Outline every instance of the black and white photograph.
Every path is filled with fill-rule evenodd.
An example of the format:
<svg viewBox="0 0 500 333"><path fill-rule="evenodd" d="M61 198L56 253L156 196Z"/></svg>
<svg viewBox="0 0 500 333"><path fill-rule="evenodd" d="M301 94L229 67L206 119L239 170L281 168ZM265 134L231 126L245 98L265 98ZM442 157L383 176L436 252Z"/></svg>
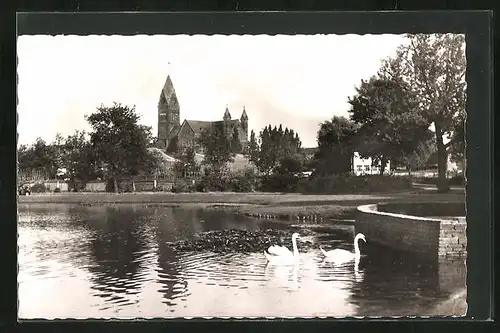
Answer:
<svg viewBox="0 0 500 333"><path fill-rule="evenodd" d="M467 312L466 129L467 72L466 35L458 33L207 35L200 34L112 35L18 35L17 40L17 84L18 315L19 319L250 318L360 318L406 316L464 316Z"/></svg>

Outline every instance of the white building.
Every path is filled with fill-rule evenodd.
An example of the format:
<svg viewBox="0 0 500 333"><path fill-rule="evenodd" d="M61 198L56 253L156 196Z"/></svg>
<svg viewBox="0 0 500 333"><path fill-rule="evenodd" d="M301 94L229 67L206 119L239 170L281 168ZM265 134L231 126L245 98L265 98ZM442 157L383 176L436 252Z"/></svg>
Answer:
<svg viewBox="0 0 500 333"><path fill-rule="evenodd" d="M358 176L363 175L376 175L380 174L380 164L374 165L373 164L372 158L362 158L358 152L354 152L352 160L352 167L351 169L354 174ZM391 164L390 166L390 161L388 161L383 174L390 174L390 170Z"/></svg>

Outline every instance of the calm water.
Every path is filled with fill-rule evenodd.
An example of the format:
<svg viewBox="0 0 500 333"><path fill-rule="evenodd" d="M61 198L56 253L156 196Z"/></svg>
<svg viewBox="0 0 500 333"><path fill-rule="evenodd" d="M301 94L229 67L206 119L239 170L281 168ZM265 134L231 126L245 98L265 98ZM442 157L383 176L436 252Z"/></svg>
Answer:
<svg viewBox="0 0 500 333"><path fill-rule="evenodd" d="M267 265L261 248L256 248L254 253L218 254L210 252L175 253L166 242L189 238L200 232L224 228L265 229L278 226L269 222L251 220L227 214L167 207L116 206L112 207L85 207L66 205L25 205L19 206L19 276L19 318L74 318L195 317L330 316L365 316L424 315L453 292L465 286L465 268L463 262L444 263L437 267L428 267L404 255L363 247L364 254L356 270L353 264L337 267L322 261L318 249L303 253L299 267L275 267ZM306 238L327 248L334 246L352 250L353 226L341 226L328 234L314 233Z"/></svg>

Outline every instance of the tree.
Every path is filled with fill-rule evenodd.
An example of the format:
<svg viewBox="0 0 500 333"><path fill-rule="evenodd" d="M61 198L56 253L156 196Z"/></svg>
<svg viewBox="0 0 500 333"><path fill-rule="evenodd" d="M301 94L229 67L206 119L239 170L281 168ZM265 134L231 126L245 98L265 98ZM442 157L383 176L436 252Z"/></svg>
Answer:
<svg viewBox="0 0 500 333"><path fill-rule="evenodd" d="M159 148L152 147L147 150L151 158L145 160L146 165L142 167L139 173L142 176L147 177L152 175L155 177L160 176L165 177L169 177L173 175L171 170L170 163L164 158L164 154Z"/></svg>
<svg viewBox="0 0 500 333"><path fill-rule="evenodd" d="M194 147L189 146L184 148L181 153L176 155L178 161L174 163L174 167L173 168L177 175L182 177L195 172L198 172L200 168L198 164L195 159L195 155L196 155Z"/></svg>
<svg viewBox="0 0 500 333"><path fill-rule="evenodd" d="M335 116L330 120L322 123L317 134L318 151L314 155L312 163L314 170L314 174L322 176L333 174L339 174L349 172L351 168L352 157L355 150L355 141L358 126L350 120L344 117Z"/></svg>
<svg viewBox="0 0 500 333"><path fill-rule="evenodd" d="M438 192L446 192L450 189L446 178L447 162L450 147L456 145L464 147L463 136L459 133L461 129L456 120L465 118L466 85L465 78L466 67L465 48L465 39L463 35L455 34L416 34L407 36L408 44L400 47L393 61L400 72L400 77L404 79L415 93L419 101L419 108L429 124L433 124L438 160ZM444 143L446 137L452 138L449 142Z"/></svg>
<svg viewBox="0 0 500 333"><path fill-rule="evenodd" d="M463 163L464 168L466 163L465 148L466 144L465 143L465 124L466 120L465 114L462 113L454 119L453 129L453 133L451 139L451 143L449 146L449 151L450 157L453 162L459 163Z"/></svg>
<svg viewBox="0 0 500 333"><path fill-rule="evenodd" d="M61 156L61 164L66 170L66 175L69 180L70 187L77 191L83 188L88 181L89 181L98 177L92 152L92 148L85 132L76 130L74 134L68 136L64 141L58 139L58 145Z"/></svg>
<svg viewBox="0 0 500 333"><path fill-rule="evenodd" d="M403 152L402 156L393 162L404 165L408 171L410 176L412 169L417 169L426 166L429 160L436 150L434 142L430 140L420 142L414 151L410 152Z"/></svg>
<svg viewBox="0 0 500 333"><path fill-rule="evenodd" d="M139 116L136 112L135 107L131 107L114 102L112 106L106 106L102 105L98 107L96 112L86 117L93 130L90 136L90 141L98 159L108 179L112 179L115 193L118 193L118 181L124 177L138 174L138 173L151 166L148 159L152 158L147 149L152 137L149 127L142 126L138 124Z"/></svg>
<svg viewBox="0 0 500 333"><path fill-rule="evenodd" d="M242 145L239 136L239 131L237 127L234 127L232 132L231 141L231 149L234 154L240 154L242 151Z"/></svg>
<svg viewBox="0 0 500 333"><path fill-rule="evenodd" d="M178 136L174 136L169 142L168 146L166 149L166 153L169 154L177 154L179 151Z"/></svg>
<svg viewBox="0 0 500 333"><path fill-rule="evenodd" d="M35 169L41 170L47 177L52 179L56 177L58 167L59 167L57 158L53 146L47 145L45 141L41 138L37 138L35 143L33 147L33 156L32 154L33 162L32 166L34 170Z"/></svg>
<svg viewBox="0 0 500 333"><path fill-rule="evenodd" d="M348 98L352 108L349 111L351 120L360 126L358 130L358 141L356 149L362 157L371 157L374 164L380 166L380 174L383 174L388 161L401 159L403 155L408 155L414 153L421 142L428 140L430 133L428 129L429 125L419 112L417 99L406 83L398 77L380 77L373 77L366 81L362 80L361 85L356 88L357 94L352 98Z"/></svg>
<svg viewBox="0 0 500 333"><path fill-rule="evenodd" d="M287 156L297 155L301 153L301 142L298 134L293 131L293 129L287 129L283 130L281 124L279 128L275 125L274 129L271 125L267 125L259 134L260 140L260 148L256 143L256 139L253 144L251 139L250 146L255 145L249 150L251 151L250 156L251 160L259 170L267 176L274 172L279 164L280 160Z"/></svg>
<svg viewBox="0 0 500 333"><path fill-rule="evenodd" d="M200 135L198 140L204 151L204 157L203 164L210 166L212 170L221 171L225 170L227 163L234 161L234 153L232 149L230 140L223 126L216 126L211 130L204 130Z"/></svg>
<svg viewBox="0 0 500 333"><path fill-rule="evenodd" d="M276 187L278 187L282 190L289 192L292 192L297 190L299 179L299 175L303 169L303 162L298 155L289 155L291 156L286 156L281 159L274 173L274 179L277 180Z"/></svg>
<svg viewBox="0 0 500 333"><path fill-rule="evenodd" d="M250 138L247 151L247 156L252 163L258 163L259 153L259 143L258 143L256 138L255 133L252 129L251 131Z"/></svg>

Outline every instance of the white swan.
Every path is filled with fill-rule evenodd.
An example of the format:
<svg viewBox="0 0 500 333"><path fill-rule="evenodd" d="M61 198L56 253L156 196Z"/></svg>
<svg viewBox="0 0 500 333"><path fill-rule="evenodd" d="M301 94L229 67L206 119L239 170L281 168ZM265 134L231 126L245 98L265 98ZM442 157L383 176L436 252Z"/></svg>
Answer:
<svg viewBox="0 0 500 333"><path fill-rule="evenodd" d="M268 248L267 252L264 250L264 254L267 259L269 263L278 264L293 264L297 261L299 257L299 253L297 245L297 240L300 240L300 236L297 232L292 235L292 242L293 252L284 246L279 246L275 245Z"/></svg>
<svg viewBox="0 0 500 333"><path fill-rule="evenodd" d="M358 243L360 239L366 242L366 238L362 233L358 233L354 239L354 249L355 249L354 253L346 250L340 249L335 249L330 251L326 251L320 247L320 249L323 254L328 261L332 261L336 263L345 263L350 261L356 259L358 260L361 256Z"/></svg>

